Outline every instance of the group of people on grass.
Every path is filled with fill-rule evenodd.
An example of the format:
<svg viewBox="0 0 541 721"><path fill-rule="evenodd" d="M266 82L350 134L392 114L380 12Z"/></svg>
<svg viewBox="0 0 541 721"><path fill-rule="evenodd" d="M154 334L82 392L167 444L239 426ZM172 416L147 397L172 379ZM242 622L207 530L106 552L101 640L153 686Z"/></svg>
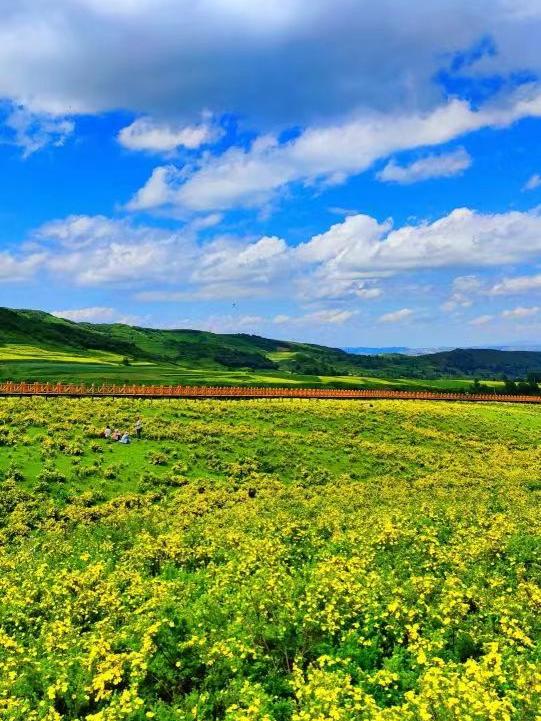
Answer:
<svg viewBox="0 0 541 721"><path fill-rule="evenodd" d="M106 439L125 444L131 443L131 438L128 430L122 432L118 429L112 430L108 424L104 431L103 435ZM141 439L142 431L142 419L138 418L135 424L134 428L136 437Z"/></svg>

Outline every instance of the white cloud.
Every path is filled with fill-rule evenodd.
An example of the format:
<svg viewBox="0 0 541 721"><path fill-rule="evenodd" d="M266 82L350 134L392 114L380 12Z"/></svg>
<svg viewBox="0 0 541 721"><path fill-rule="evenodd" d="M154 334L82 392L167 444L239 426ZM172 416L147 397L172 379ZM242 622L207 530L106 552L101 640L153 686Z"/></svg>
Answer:
<svg viewBox="0 0 541 721"><path fill-rule="evenodd" d="M300 298L313 301L320 300L330 301L363 299L361 300L370 300L380 297L383 293L382 289L373 285L373 280L360 280L352 278L331 277L326 272L320 273L316 272L303 277L297 282L297 292Z"/></svg>
<svg viewBox="0 0 541 721"><path fill-rule="evenodd" d="M135 226L126 220L114 220L101 216L70 216L65 219L45 224L36 234L36 238L43 246L47 255L45 265L48 270L60 275L68 276L72 282L85 286L113 284L135 285L153 280L166 281L170 278L186 277L189 273L196 250L193 240L180 233L144 226Z"/></svg>
<svg viewBox="0 0 541 721"><path fill-rule="evenodd" d="M453 281L452 288L452 292L448 300L442 305L442 309L447 312L454 311L460 308L470 307L472 304L471 296L477 294L482 287L482 281L474 275L456 277Z"/></svg>
<svg viewBox="0 0 541 721"><path fill-rule="evenodd" d="M501 281L495 284L487 291L488 295L518 295L527 292L541 290L541 274L530 276L517 276L509 278L505 278Z"/></svg>
<svg viewBox="0 0 541 721"><path fill-rule="evenodd" d="M16 256L7 251L0 251L0 282L4 283L19 282L30 279L45 262L45 254L40 252L32 252L27 255L21 256Z"/></svg>
<svg viewBox="0 0 541 721"><path fill-rule="evenodd" d="M269 284L281 271L285 273L288 269L288 246L284 240L275 236L270 237L265 236L247 245L227 239L218 240L206 245L198 265L194 271L192 277L195 282L202 282L215 285L222 282L243 281L252 284Z"/></svg>
<svg viewBox="0 0 541 721"><path fill-rule="evenodd" d="M4 120L4 125L7 130L0 138L1 142L12 144L21 148L23 157L26 158L48 145L52 145L58 147L63 145L68 137L74 132L75 125L72 120L62 117L56 117L46 113L33 113L22 107L14 107Z"/></svg>
<svg viewBox="0 0 541 721"><path fill-rule="evenodd" d="M494 319L494 315L484 314L469 321L469 324L473 326L481 326L485 325L489 323Z"/></svg>
<svg viewBox="0 0 541 721"><path fill-rule="evenodd" d="M204 230L215 226L222 222L223 216L221 213L212 213L205 216L200 216L195 218L191 221L190 226L191 230L195 231Z"/></svg>
<svg viewBox="0 0 541 721"><path fill-rule="evenodd" d="M307 324L330 325L341 325L356 315L357 311L353 310L331 309L326 309L298 316L291 316L284 314L279 314L273 318L273 323L281 325L285 324L292 325L303 325Z"/></svg>
<svg viewBox="0 0 541 721"><path fill-rule="evenodd" d="M201 319L181 319L173 324L169 324L171 328L195 328L216 333L260 332L261 325L265 323L266 319L257 315L244 315L236 316L229 313L224 315L214 315Z"/></svg>
<svg viewBox="0 0 541 721"><path fill-rule="evenodd" d="M526 68L538 73L541 63L537 47L541 20L535 1L520 0L443 0L423 4L344 0L278 0L272 4L242 0L114 0L45 0L37 1L3 2L0 32L0 96L31 104L32 108L56 113L101 112L121 107L156 117L194 117L206 106L217 112L236 111L244 117L281 122L305 123L315 116L335 117L338 112L349 112L361 106L385 111L405 107L430 108L441 94L433 76L448 56L477 42L480 37L490 36L500 52L485 56L461 71L466 74L492 77Z"/></svg>
<svg viewBox="0 0 541 721"><path fill-rule="evenodd" d="M133 234L131 226L127 223L111 219L105 216L72 215L63 219L50 221L42 225L37 232L37 236L42 239L53 239L65 248L72 250L88 247L95 247L101 243L125 237L131 237Z"/></svg>
<svg viewBox="0 0 541 721"><path fill-rule="evenodd" d="M482 286L482 281L477 275L468 275L466 276L458 276L453 281L452 288L454 293L459 293L463 295L477 292Z"/></svg>
<svg viewBox="0 0 541 721"><path fill-rule="evenodd" d="M413 315L413 310L407 308L403 308L398 310L386 313L379 317L379 323L400 323L409 320Z"/></svg>
<svg viewBox="0 0 541 721"><path fill-rule="evenodd" d="M77 309L61 310L51 311L52 315L65 319L77 322L112 323L120 323L133 324L139 321L138 316L126 315L113 308L109 307L96 306Z"/></svg>
<svg viewBox="0 0 541 721"><path fill-rule="evenodd" d="M384 285L393 276L425 269L452 268L479 268L523 262L541 253L541 211L483 214L467 209L457 209L438 220L394 228L391 220L380 222L366 215L350 216L296 247L276 236L239 238L223 235L201 242L189 224L181 230L170 230L102 216L72 216L42 225L16 257L6 252L0 255L0 277L9 279L30 277L40 270L53 274L72 284L87 286L114 286L132 289L139 299L153 302L258 297L292 297L303 302L366 302L380 298L393 287ZM505 279L489 288L473 274L456 277L445 310L471 305L471 296L519 293L541 286L541 276Z"/></svg>
<svg viewBox="0 0 541 721"><path fill-rule="evenodd" d="M466 0L441 0L433 7L393 6L391 12L386 3L366 3L361 10L353 0L282 0L272 3L252 3L245 0L154 0L42 0L38 2L23 1L4 4L0 34L0 95L32 104L34 109L51 112L99 112L123 107L155 116L166 112L193 115L206 106L218 111L237 111L247 116L298 120L315 111L332 115L339 109L349 110L363 102L371 106L412 104L412 98L426 104L438 94L431 81L443 54L468 46L483 34L495 34L497 43L513 37L515 26L523 35L522 43L506 49L506 60L516 68L530 67L525 61L525 47L536 48L536 27L531 18L510 17L501 0L479 0L474 10Z"/></svg>
<svg viewBox="0 0 541 721"><path fill-rule="evenodd" d="M532 190L536 189L541 186L541 174L533 174L528 180L523 187L523 190Z"/></svg>
<svg viewBox="0 0 541 721"><path fill-rule="evenodd" d="M168 291L157 290L153 291L143 291L136 294L136 299L145 302L180 302L192 298L192 294L182 291Z"/></svg>
<svg viewBox="0 0 541 721"><path fill-rule="evenodd" d="M431 223L426 222L418 225L407 225L394 230L389 221L379 224L375 219L364 215L350 216L341 223L334 225L325 233L315 236L308 242L299 246L296 253L305 262L323 263L328 273L350 277L357 273L357 278L380 272L394 272L424 268L457 267L486 267L525 260L541 252L541 214L536 210L525 212L514 211L498 214L481 214L466 208L460 208Z"/></svg>
<svg viewBox="0 0 541 721"><path fill-rule="evenodd" d="M96 321L96 320L104 322L110 321L115 317L116 313L115 309L108 307L96 307L98 306L78 309L62 310L56 310L51 312L53 316L77 322L84 321Z"/></svg>
<svg viewBox="0 0 541 721"><path fill-rule="evenodd" d="M152 209L160 206L172 204L174 197L174 193L173 184L179 175L177 169L173 166L161 166L154 169L148 181L136 193L126 206L127 210L135 211Z"/></svg>
<svg viewBox="0 0 541 721"><path fill-rule="evenodd" d="M241 298L276 293L282 279L289 278L293 270L288 246L282 238L265 236L245 240L223 236L206 243L199 243L193 227L189 226L183 231L172 231L145 225L136 225L126 219L118 220L100 216L68 216L67 218L46 223L35 232L31 246L41 268L81 286L99 286L114 285L138 290L139 300L164 301L177 301L194 299ZM38 268L35 260L22 257L16 261L21 269L28 266L27 273ZM14 259L5 257L6 275L12 275ZM160 290L147 290L148 286L159 282Z"/></svg>
<svg viewBox="0 0 541 721"><path fill-rule="evenodd" d="M428 155L405 166L399 165L393 159L376 175L377 179L384 182L392 182L400 184L409 184L433 178L455 176L471 166L471 157L463 147L451 152Z"/></svg>
<svg viewBox="0 0 541 721"><path fill-rule="evenodd" d="M157 121L149 117L137 118L130 126L123 127L117 137L119 144L131 150L147 151L159 153L169 153L181 147L189 149L195 149L216 140L219 135L218 129L209 122L203 122L197 125L181 125Z"/></svg>
<svg viewBox="0 0 541 721"><path fill-rule="evenodd" d="M518 91L503 104L486 106L474 111L466 102L455 99L428 112L403 113L399 115L364 115L340 124L309 128L285 144L270 136L261 137L248 149L232 147L219 157L205 156L197 167L181 171L170 165L156 168L147 182L130 201L128 206L132 211L170 206L190 211L223 210L239 206L251 207L263 204L283 187L294 182L313 183L318 181L329 183L341 182L349 176L365 171L377 160L401 150L440 145L472 131L487 127L505 127L524 117L541 116L541 86L533 85Z"/></svg>
<svg viewBox="0 0 541 721"><path fill-rule="evenodd" d="M139 300L147 302L169 302L173 303L185 301L226 300L237 300L248 298L269 297L280 293L277 287L246 283L242 283L232 280L224 280L224 282L203 284L199 287L192 287L188 290L174 290L170 291L156 290L140 291L134 296ZM192 279L188 277L186 284L191 285Z"/></svg>
<svg viewBox="0 0 541 721"><path fill-rule="evenodd" d="M309 263L319 263L336 260L350 255L358 242L369 247L379 245L382 238L392 229L392 221L388 220L381 225L376 219L364 214L358 214L346 217L344 222L333 224L329 230L314 236L307 242L298 246L296 253L302 261Z"/></svg>
<svg viewBox="0 0 541 721"><path fill-rule="evenodd" d="M534 307L517 307L513 309L508 309L501 312L502 317L506 319L520 319L530 317L538 314L540 308L536 306Z"/></svg>

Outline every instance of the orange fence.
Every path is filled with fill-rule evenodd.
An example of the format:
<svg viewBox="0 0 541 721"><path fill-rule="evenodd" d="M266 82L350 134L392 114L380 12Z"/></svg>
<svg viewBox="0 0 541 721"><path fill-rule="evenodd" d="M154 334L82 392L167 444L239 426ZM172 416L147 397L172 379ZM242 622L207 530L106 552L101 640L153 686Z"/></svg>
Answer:
<svg viewBox="0 0 541 721"><path fill-rule="evenodd" d="M340 399L403 399L426 400L463 401L473 402L480 401L495 401L513 403L541 403L541 396L439 392L423 391L332 389L328 388L283 388L261 387L215 387L143 385L95 385L50 383L0 382L0 396L34 396L103 397L162 398L219 398L223 399L278 398Z"/></svg>

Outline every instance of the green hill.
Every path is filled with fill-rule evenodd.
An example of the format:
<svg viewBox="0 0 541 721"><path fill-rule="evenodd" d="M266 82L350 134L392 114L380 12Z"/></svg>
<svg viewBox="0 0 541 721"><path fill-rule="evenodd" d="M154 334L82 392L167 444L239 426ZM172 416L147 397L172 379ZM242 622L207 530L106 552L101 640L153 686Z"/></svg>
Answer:
<svg viewBox="0 0 541 721"><path fill-rule="evenodd" d="M455 349L455 350L436 353L426 356L431 364L443 375L474 375L480 378L496 377L505 375L510 378L525 377L530 374L541 375L541 353L533 351L507 351L488 349Z"/></svg>
<svg viewBox="0 0 541 721"><path fill-rule="evenodd" d="M379 386L383 383L412 388L435 387L442 378L446 387L467 387L473 378L485 379L522 378L532 374L541 374L541 352L459 349L420 356L393 354L374 356L352 354L340 349L289 341L274 340L247 334L220 334L188 329L165 330L117 324L78 323L56 317L41 311L0 308L0 378L32 380L40 379L132 382L237 384L318 384Z"/></svg>

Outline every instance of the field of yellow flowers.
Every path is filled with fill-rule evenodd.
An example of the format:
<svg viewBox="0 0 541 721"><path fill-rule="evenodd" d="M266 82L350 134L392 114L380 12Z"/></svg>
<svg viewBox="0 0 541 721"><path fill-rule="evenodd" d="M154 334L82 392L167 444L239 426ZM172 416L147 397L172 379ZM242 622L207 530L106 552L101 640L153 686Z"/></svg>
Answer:
<svg viewBox="0 0 541 721"><path fill-rule="evenodd" d="M541 721L541 414L538 407L417 402L251 401L247 402L32 399L0 399L0 718L4 721L212 721ZM105 426L130 430L141 415L143 437L125 446L100 437Z"/></svg>

